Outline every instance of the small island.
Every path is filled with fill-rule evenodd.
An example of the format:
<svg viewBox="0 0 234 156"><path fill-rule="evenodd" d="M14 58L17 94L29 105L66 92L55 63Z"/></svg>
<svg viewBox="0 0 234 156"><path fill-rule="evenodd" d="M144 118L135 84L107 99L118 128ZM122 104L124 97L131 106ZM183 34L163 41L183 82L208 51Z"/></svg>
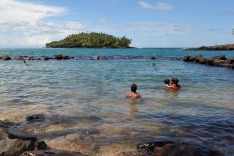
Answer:
<svg viewBox="0 0 234 156"><path fill-rule="evenodd" d="M120 38L118 37L114 37L114 36L103 33L89 32L91 33L84 33L74 34L70 35L64 39L63 39L59 41L53 41L49 43L46 43L46 48L130 48L131 41L132 40L125 37L125 36Z"/></svg>
<svg viewBox="0 0 234 156"><path fill-rule="evenodd" d="M223 45L208 46L203 46L196 48L188 48L184 50L191 51L199 51L197 50L201 51L202 49L202 51L215 50L234 50L234 44L225 44Z"/></svg>

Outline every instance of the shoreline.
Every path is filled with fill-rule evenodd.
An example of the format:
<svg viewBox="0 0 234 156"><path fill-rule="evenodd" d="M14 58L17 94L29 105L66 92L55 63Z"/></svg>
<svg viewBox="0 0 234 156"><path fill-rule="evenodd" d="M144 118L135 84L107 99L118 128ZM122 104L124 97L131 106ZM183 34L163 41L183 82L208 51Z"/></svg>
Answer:
<svg viewBox="0 0 234 156"><path fill-rule="evenodd" d="M187 48L183 50L188 51L209 51L216 50L214 51L224 50L228 50L226 51L230 50L234 50L234 44L223 44L225 45L221 45L209 46L203 46L196 48Z"/></svg>

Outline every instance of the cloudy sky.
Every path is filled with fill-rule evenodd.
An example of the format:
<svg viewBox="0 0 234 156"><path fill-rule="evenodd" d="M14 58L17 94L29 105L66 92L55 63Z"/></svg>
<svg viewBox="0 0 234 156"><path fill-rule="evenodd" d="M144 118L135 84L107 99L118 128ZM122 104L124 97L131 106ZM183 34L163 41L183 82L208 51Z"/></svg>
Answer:
<svg viewBox="0 0 234 156"><path fill-rule="evenodd" d="M138 47L195 47L205 45L212 45L219 44L234 43L234 36L231 34L234 27L234 0L141 0L0 0L0 48L37 47L44 47L46 43L56 40L60 40L71 34L76 34L82 32L102 32L119 37L125 36L133 40L131 46Z"/></svg>

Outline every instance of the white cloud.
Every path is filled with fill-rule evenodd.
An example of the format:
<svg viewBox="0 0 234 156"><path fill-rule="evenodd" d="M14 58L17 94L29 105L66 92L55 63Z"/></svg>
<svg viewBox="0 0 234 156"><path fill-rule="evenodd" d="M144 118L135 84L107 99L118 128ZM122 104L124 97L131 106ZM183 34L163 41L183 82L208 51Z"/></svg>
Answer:
<svg viewBox="0 0 234 156"><path fill-rule="evenodd" d="M174 8L170 5L165 3L158 3L154 5L146 3L142 1L140 1L139 4L140 7L144 9L150 9L160 11L166 10L170 10Z"/></svg>
<svg viewBox="0 0 234 156"><path fill-rule="evenodd" d="M62 15L68 11L64 8L58 7L53 7L44 5L25 2L13 0L1 0L0 13L0 39L1 37L0 47L9 47L9 45L13 45L21 47L25 47L34 46L41 47L45 45L45 43L55 40L61 39L72 33L76 33L87 28L86 26L81 24L77 22L55 23L46 21L45 18Z"/></svg>

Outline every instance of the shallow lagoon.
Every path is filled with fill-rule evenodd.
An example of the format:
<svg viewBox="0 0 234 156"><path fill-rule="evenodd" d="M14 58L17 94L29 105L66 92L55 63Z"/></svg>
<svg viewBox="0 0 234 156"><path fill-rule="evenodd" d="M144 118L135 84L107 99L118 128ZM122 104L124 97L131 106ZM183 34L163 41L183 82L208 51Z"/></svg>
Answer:
<svg viewBox="0 0 234 156"><path fill-rule="evenodd" d="M91 155L112 155L122 151L136 150L136 143L141 142L163 140L182 141L214 148L223 152L227 155L232 155L234 147L234 102L234 69L222 67L215 67L185 62L180 59L187 55L195 56L200 53L207 57L211 57L224 54L227 58L234 58L234 51L201 51L191 52L171 48L173 49L0 49L0 55L15 56L19 55L36 56L52 56L56 54L66 54L77 58L68 60L30 61L26 65L19 60L0 61L0 69L1 73L0 82L0 112L0 119L15 122L23 122L18 127L36 135L47 143L50 147L63 150L78 151ZM179 92L164 91L163 79L175 77L179 77L182 88ZM131 83L136 83L138 87L138 92L142 95L143 99L139 101L132 101L125 98L130 89ZM46 121L28 124L25 121L25 117L34 114L46 114ZM113 59L101 60L89 60L90 56L108 56ZM148 66L154 62L157 66ZM157 59L149 59L153 56Z"/></svg>

